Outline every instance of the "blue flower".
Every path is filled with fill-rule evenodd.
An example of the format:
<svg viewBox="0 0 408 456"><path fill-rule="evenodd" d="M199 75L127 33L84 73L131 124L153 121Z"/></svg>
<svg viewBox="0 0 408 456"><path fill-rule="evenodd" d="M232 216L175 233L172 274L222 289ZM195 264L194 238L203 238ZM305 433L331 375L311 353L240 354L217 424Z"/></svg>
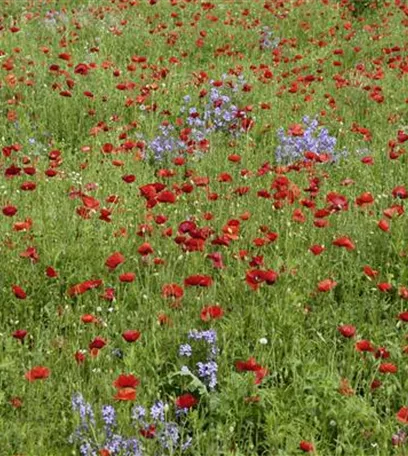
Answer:
<svg viewBox="0 0 408 456"><path fill-rule="evenodd" d="M192 353L192 347L188 344L183 344L185 345L180 345L179 350L179 354L180 356L184 356L191 357Z"/></svg>

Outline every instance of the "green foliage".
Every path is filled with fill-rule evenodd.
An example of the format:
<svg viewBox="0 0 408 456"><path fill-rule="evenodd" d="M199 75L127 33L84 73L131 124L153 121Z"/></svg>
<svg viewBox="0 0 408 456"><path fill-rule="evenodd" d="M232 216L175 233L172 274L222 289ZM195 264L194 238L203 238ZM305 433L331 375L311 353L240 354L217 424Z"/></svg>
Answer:
<svg viewBox="0 0 408 456"><path fill-rule="evenodd" d="M379 8L381 1L382 0L349 0L349 1L351 8L352 14L355 16L363 16L371 13L375 11Z"/></svg>

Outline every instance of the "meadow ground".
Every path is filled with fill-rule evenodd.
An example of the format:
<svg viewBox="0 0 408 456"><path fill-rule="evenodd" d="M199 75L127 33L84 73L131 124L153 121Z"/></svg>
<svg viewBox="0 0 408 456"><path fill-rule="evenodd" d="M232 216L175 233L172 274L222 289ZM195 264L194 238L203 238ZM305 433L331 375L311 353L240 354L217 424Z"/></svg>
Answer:
<svg viewBox="0 0 408 456"><path fill-rule="evenodd" d="M2 0L0 7L0 254L0 456L126 455L321 455L408 455L408 221L405 209L408 191L408 5L402 0L370 2L346 0L211 0Z"/></svg>

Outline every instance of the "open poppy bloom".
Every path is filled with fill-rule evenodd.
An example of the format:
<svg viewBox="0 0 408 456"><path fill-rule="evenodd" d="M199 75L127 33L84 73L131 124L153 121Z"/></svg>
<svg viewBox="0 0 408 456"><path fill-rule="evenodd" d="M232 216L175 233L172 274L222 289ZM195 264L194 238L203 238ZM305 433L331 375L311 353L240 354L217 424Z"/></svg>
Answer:
<svg viewBox="0 0 408 456"><path fill-rule="evenodd" d="M408 425L408 407L401 407L399 411L397 412L396 416L397 420L403 424Z"/></svg>
<svg viewBox="0 0 408 456"><path fill-rule="evenodd" d="M108 257L109 258L105 261L105 265L111 270L115 270L114 269L125 261L125 257L119 252L115 252L115 253Z"/></svg>
<svg viewBox="0 0 408 456"><path fill-rule="evenodd" d="M124 401L132 401L136 399L136 390L133 388L125 387L127 388L122 388L118 389L116 395L115 393L114 398L115 400Z"/></svg>
<svg viewBox="0 0 408 456"><path fill-rule="evenodd" d="M199 401L196 397L189 393L186 393L182 395L177 397L175 403L178 408L183 409L189 409L193 407L198 404Z"/></svg>
<svg viewBox="0 0 408 456"><path fill-rule="evenodd" d="M30 371L26 372L25 377L28 381L33 382L37 380L40 380L48 378L50 374L50 370L46 367L42 366L34 366Z"/></svg>
<svg viewBox="0 0 408 456"><path fill-rule="evenodd" d="M196 274L198 275L192 275L188 277L184 280L184 284L187 288L187 286L191 286L208 287L212 285L213 281L211 277L206 275Z"/></svg>
<svg viewBox="0 0 408 456"><path fill-rule="evenodd" d="M207 322L211 320L220 319L224 315L224 311L223 310L220 306L214 305L212 306L207 306L202 309L200 315L201 320Z"/></svg>

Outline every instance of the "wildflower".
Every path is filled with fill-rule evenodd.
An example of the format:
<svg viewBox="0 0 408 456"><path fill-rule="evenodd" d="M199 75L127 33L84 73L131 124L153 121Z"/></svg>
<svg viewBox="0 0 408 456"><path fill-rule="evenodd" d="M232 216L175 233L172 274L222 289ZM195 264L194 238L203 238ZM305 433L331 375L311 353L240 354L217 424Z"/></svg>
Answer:
<svg viewBox="0 0 408 456"><path fill-rule="evenodd" d="M399 411L397 412L396 416L397 420L403 424L407 425L408 423L408 407L401 407Z"/></svg>
<svg viewBox="0 0 408 456"><path fill-rule="evenodd" d="M201 320L205 322L207 322L211 320L220 319L224 315L224 311L223 310L220 306L216 305L212 306L207 306L202 309L200 315Z"/></svg>
<svg viewBox="0 0 408 456"><path fill-rule="evenodd" d="M182 356L190 357L192 354L192 349L191 345L187 344L183 344L185 345L180 345L179 351L179 355Z"/></svg>
<svg viewBox="0 0 408 456"><path fill-rule="evenodd" d="M303 451L304 452L310 452L308 453L314 452L314 447L312 443L307 441L302 440L299 445L299 449Z"/></svg>
<svg viewBox="0 0 408 456"><path fill-rule="evenodd" d="M275 156L278 163L292 163L307 158L317 161L325 161L325 154L329 157L330 161L335 161L346 154L346 151L338 152L335 148L337 141L335 137L331 136L326 128L322 128L318 131L318 122L317 118L312 119L306 115L303 119L304 127L299 124L292 126L289 130L289 135L286 136L283 128L279 129L277 133L279 144L275 152Z"/></svg>
<svg viewBox="0 0 408 456"><path fill-rule="evenodd" d="M33 367L30 371L26 372L25 377L28 381L33 382L37 380L43 379L47 379L48 378L50 374L50 370L46 367L42 366L35 366L37 367Z"/></svg>
<svg viewBox="0 0 408 456"><path fill-rule="evenodd" d="M337 328L340 333L346 338L350 338L354 336L356 332L356 328L352 325L342 325Z"/></svg>
<svg viewBox="0 0 408 456"><path fill-rule="evenodd" d="M114 269L125 261L125 257L119 252L116 252L110 256L106 261L105 264L110 270L114 270Z"/></svg>
<svg viewBox="0 0 408 456"><path fill-rule="evenodd" d="M159 421L164 422L165 418L164 413L164 404L162 401L158 401L151 407L150 411L150 415L155 421Z"/></svg>
<svg viewBox="0 0 408 456"><path fill-rule="evenodd" d="M198 399L191 394L190 393L186 393L182 395L177 397L175 403L178 408L183 409L189 409L193 407L198 404Z"/></svg>
<svg viewBox="0 0 408 456"><path fill-rule="evenodd" d="M136 341L140 338L141 334L139 331L133 330L127 330L122 333L122 338L127 342L131 343Z"/></svg>

